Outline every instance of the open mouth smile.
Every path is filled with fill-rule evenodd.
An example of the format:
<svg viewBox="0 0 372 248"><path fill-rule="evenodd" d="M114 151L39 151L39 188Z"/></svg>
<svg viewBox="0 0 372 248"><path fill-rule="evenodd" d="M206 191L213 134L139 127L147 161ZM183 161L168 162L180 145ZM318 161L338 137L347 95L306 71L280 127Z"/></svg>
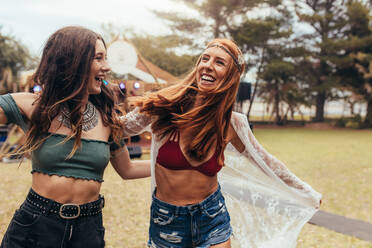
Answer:
<svg viewBox="0 0 372 248"><path fill-rule="evenodd" d="M104 79L103 77L95 77L95 79L98 83L102 84L100 83L103 83Z"/></svg>
<svg viewBox="0 0 372 248"><path fill-rule="evenodd" d="M211 76L206 74L202 74L201 79L201 83L211 84L215 82L216 80L215 78Z"/></svg>

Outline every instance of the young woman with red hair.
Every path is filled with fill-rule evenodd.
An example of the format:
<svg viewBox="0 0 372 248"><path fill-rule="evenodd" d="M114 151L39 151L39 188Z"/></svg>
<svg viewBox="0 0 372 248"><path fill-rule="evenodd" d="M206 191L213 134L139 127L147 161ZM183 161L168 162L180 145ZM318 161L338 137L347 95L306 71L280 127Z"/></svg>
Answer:
<svg viewBox="0 0 372 248"><path fill-rule="evenodd" d="M152 158L153 192L148 247L231 247L231 238L232 230L228 208L233 218L234 234L241 247L290 247L289 243L277 242L278 238L294 240L297 236L298 231L319 205L320 195L309 186L290 173L283 164L264 150L253 136L245 116L232 111L239 86L241 76L245 68L242 52L233 41L226 39L215 39L209 43L197 61L196 66L184 80L178 84L150 94L142 99L135 110L127 114L123 122L124 134L133 135L141 131L150 124L153 133L152 150ZM290 224L290 228L298 227L294 230L284 229L284 224ZM264 246L264 242L283 246ZM272 226L266 227L270 221L275 222ZM291 233L288 238L283 233Z"/></svg>

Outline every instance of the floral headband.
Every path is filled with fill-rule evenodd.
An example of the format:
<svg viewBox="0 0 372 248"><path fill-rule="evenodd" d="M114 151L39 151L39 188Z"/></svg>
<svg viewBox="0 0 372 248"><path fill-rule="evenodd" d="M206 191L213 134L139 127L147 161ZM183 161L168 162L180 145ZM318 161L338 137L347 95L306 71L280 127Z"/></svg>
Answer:
<svg viewBox="0 0 372 248"><path fill-rule="evenodd" d="M224 51L230 55L233 60L233 61L237 68L240 73L242 72L242 65L245 63L242 54L239 54L239 55L237 59L228 49L221 45L217 44L212 44L207 47L207 48L216 47L223 49Z"/></svg>

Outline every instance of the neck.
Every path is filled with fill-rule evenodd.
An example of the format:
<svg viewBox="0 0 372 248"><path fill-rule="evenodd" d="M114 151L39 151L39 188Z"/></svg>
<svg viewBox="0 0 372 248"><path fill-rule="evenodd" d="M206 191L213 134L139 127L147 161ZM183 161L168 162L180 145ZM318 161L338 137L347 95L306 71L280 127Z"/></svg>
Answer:
<svg viewBox="0 0 372 248"><path fill-rule="evenodd" d="M195 101L193 107L197 107L201 106L204 102L204 96L198 93L195 98Z"/></svg>
<svg viewBox="0 0 372 248"><path fill-rule="evenodd" d="M85 111L89 100L89 96L88 95L81 100L83 101L81 102L86 103L82 105L81 110L82 113Z"/></svg>

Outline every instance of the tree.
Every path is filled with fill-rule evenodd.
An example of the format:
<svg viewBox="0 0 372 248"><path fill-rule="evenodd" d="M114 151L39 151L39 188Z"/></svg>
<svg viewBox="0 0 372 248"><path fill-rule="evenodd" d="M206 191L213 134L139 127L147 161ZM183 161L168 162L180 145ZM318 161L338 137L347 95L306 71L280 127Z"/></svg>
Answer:
<svg viewBox="0 0 372 248"><path fill-rule="evenodd" d="M262 76L265 81L265 85L261 89L263 95L268 95L267 99L272 99L273 108L273 112L275 115L275 124L282 124L283 120L282 116L280 109L280 102L283 101L288 90L290 84L294 82L293 78L295 67L292 63L284 61L278 56L278 58L274 60L269 61L271 62L266 66Z"/></svg>
<svg viewBox="0 0 372 248"><path fill-rule="evenodd" d="M13 90L12 83L13 85L13 75L17 75L18 72L25 68L30 57L28 50L18 41L13 37L9 35L5 35L5 34L1 32L1 25L0 27L0 89L1 93L5 93Z"/></svg>
<svg viewBox="0 0 372 248"><path fill-rule="evenodd" d="M277 4L280 0L201 0L175 0L173 1L185 4L188 9L197 13L198 17L196 18L190 16L186 16L185 13L154 11L157 16L167 21L173 33L193 43L192 48L200 50L206 42L214 38L225 37L229 37L233 29L241 23L241 19L245 17L247 13L257 7L262 6Z"/></svg>
<svg viewBox="0 0 372 248"><path fill-rule="evenodd" d="M287 42L292 34L291 21L291 15L284 5L278 5L269 9L268 9L272 14L252 19L247 16L244 17L242 23L231 30L230 29L230 34L234 40L238 43L242 50L249 58L247 68L255 68L256 72L256 77L247 115L248 119L249 119L250 112L256 96L258 92L266 92L263 88L270 87L270 83L263 78L268 76L272 70L267 68L270 64L275 67L273 64L280 63L279 59L286 59L286 55L281 52L286 49L286 44L291 44L291 42ZM282 102L283 98L277 96L273 96L274 98L269 97L268 100L275 99ZM279 110L275 107L277 115L277 123L281 122L279 116ZM280 92L267 89L272 93L278 93ZM279 102L275 102L274 105L279 106ZM285 54L289 55L287 50ZM276 51L280 54L275 54Z"/></svg>
<svg viewBox="0 0 372 248"><path fill-rule="evenodd" d="M303 35L302 39L311 54L311 57L303 58L313 63L307 63L310 67L306 69L314 75L312 85L315 95L315 100L316 112L314 121L320 122L324 121L324 111L325 103L328 98L332 97L332 93L331 89L335 86L335 81L333 77L333 67L330 61L330 57L334 55L333 50L328 48L333 39L339 39L343 37L347 25L345 20L346 4L344 0L300 0L295 2L296 12L300 22L308 24L313 29L312 33Z"/></svg>
<svg viewBox="0 0 372 248"><path fill-rule="evenodd" d="M5 34L1 33L1 25L0 28L0 68L7 68L7 67L11 68L12 72L15 74L25 67L27 63L27 61L30 57L28 50L18 41L13 37Z"/></svg>
<svg viewBox="0 0 372 248"><path fill-rule="evenodd" d="M343 80L339 80L341 85L350 89L355 93L363 97L367 104L367 112L365 120L365 126L372 126L372 46L372 34L370 10L369 6L362 1L354 0L348 2L347 14L348 30L347 28L345 39L338 40L333 42L331 47L337 52L337 55L332 58L332 62L337 66L337 74Z"/></svg>
<svg viewBox="0 0 372 248"><path fill-rule="evenodd" d="M303 53L302 48L295 48L284 46L272 46L267 49L266 64L263 71L260 76L263 81L259 89L260 95L266 99L266 102L273 105L273 111L272 113L275 117L275 123L279 125L285 124L289 113L293 119L295 111L300 111L300 107L307 104L308 96L308 85L302 76L301 72L302 68L298 61L300 60Z"/></svg>

